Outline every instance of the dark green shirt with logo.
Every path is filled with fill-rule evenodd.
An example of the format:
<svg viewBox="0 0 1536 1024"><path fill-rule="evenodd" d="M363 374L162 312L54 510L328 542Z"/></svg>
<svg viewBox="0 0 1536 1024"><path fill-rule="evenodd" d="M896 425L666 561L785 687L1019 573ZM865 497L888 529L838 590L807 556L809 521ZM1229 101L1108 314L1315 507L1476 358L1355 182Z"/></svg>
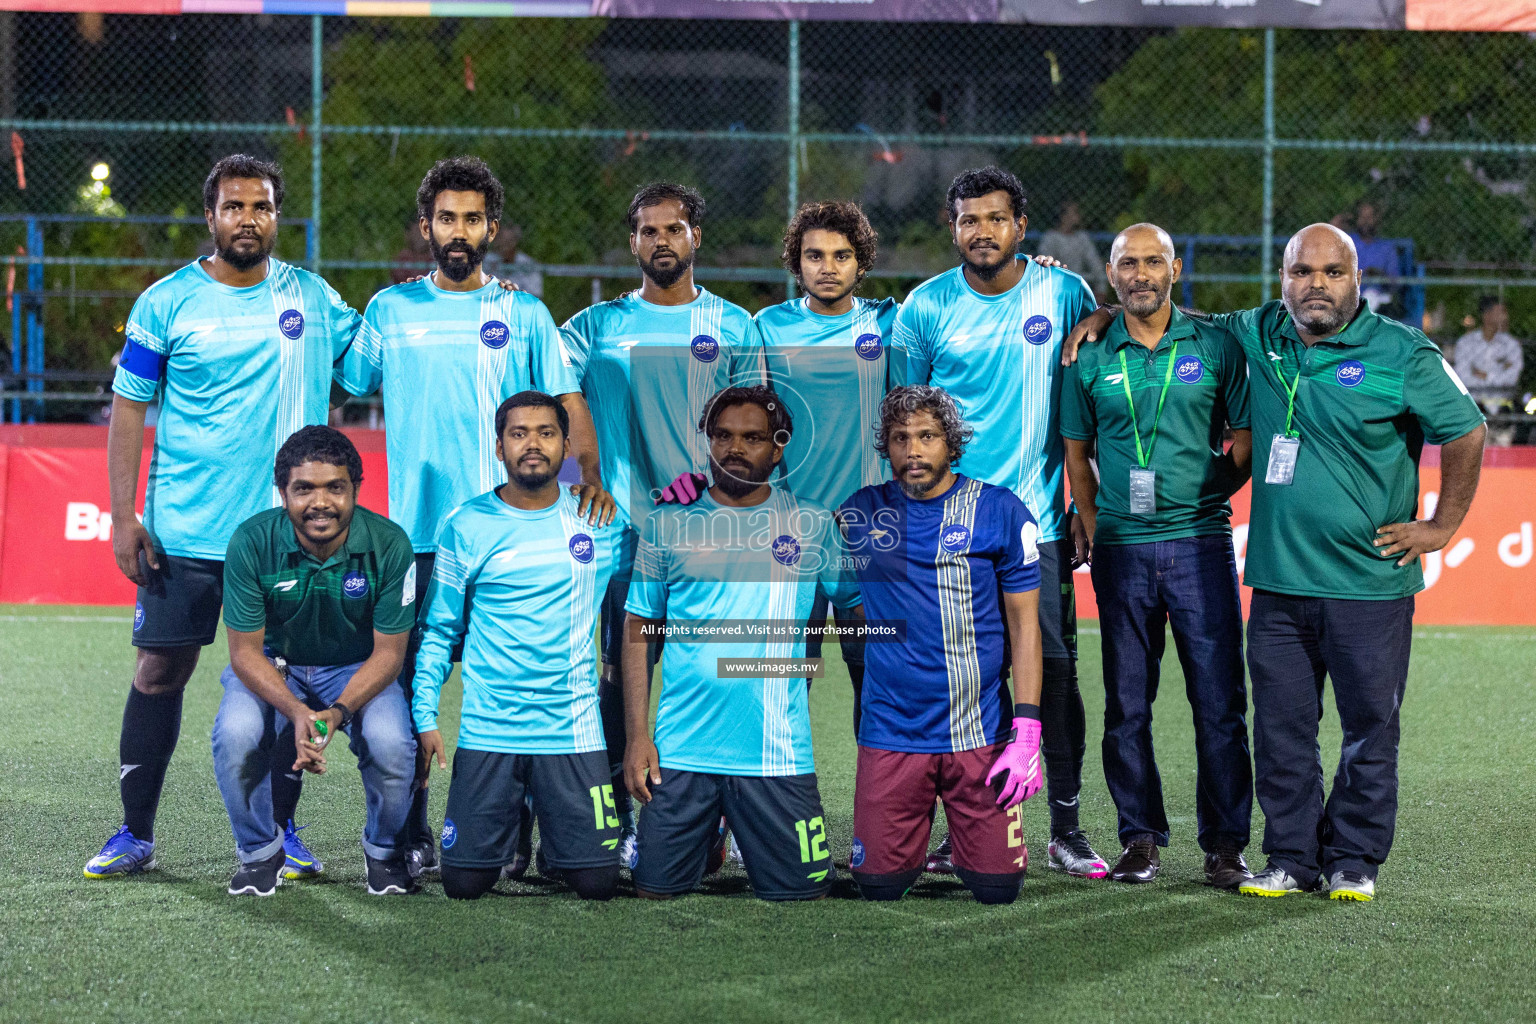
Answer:
<svg viewBox="0 0 1536 1024"><path fill-rule="evenodd" d="M404 530L385 517L357 506L344 544L323 564L300 546L293 526L283 507L261 512L242 523L231 537L224 569L224 620L228 627L241 632L265 631L265 646L298 667L345 665L365 660L373 651L373 631L392 635L410 630L415 623L415 566L412 545Z"/></svg>
<svg viewBox="0 0 1536 1024"><path fill-rule="evenodd" d="M1244 580L1247 586L1296 596L1362 600L1390 600L1412 595L1424 588L1420 560L1397 568L1397 556L1383 557L1373 543L1378 527L1415 519L1419 493L1418 462L1423 443L1444 444L1468 434L1484 421L1480 410L1434 344L1418 330L1377 315L1364 306L1344 330L1309 347L1303 344L1283 303L1277 300L1252 310L1213 317L1239 340L1248 359L1253 437L1253 501ZM1295 382L1293 430L1301 438L1291 485L1264 483L1274 436L1285 432L1289 391Z"/></svg>
<svg viewBox="0 0 1536 1024"><path fill-rule="evenodd" d="M1240 483L1221 451L1224 427L1249 428L1249 376L1243 350L1227 330L1215 324L1190 318L1175 308L1164 336L1151 351L1130 336L1123 313L1112 322L1102 344L1084 346L1063 379L1060 418L1061 435L1074 440L1096 440L1099 475L1095 544L1125 545L1229 533L1230 524L1229 496ZM1155 473L1155 511L1145 515L1130 512L1130 470L1140 467L1136 438L1138 430L1147 467ZM1135 405L1134 425L1126 390L1127 379ZM1160 417L1157 412L1165 381L1169 382Z"/></svg>

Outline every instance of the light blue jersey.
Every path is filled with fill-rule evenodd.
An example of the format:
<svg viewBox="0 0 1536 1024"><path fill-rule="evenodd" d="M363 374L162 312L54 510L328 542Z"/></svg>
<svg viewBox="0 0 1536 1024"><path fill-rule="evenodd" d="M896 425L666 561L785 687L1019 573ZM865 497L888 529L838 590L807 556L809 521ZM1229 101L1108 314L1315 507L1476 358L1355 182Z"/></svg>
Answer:
<svg viewBox="0 0 1536 1024"><path fill-rule="evenodd" d="M959 266L920 285L904 300L892 334L892 383L934 385L950 393L975 434L956 470L967 476L1010 489L1019 496L1039 523L1042 542L1064 537L1063 444L1057 427L1061 382L1060 350L1064 337L1098 305L1086 282L1075 273L1026 261L1022 279L1010 290L998 296L981 295L969 286Z"/></svg>
<svg viewBox="0 0 1536 1024"><path fill-rule="evenodd" d="M336 380L353 395L364 396L382 388L387 433L390 517L407 531L416 553L434 551L441 523L455 507L505 481L505 471L495 452L494 413L503 400L529 388L557 396L581 390L562 348L558 331L544 303L527 293L507 291L494 281L472 292L451 292L438 287L430 277L381 290L369 303L358 339L337 368Z"/></svg>
<svg viewBox="0 0 1536 1024"><path fill-rule="evenodd" d="M559 499L546 510L514 510L493 491L471 499L449 516L440 535L414 683L413 716L418 732L436 729L440 691L452 668L451 649L462 641L463 700L457 746L473 750L523 754L582 753L605 749L598 706L594 632L600 601L615 566L618 527L591 527L577 514L578 500L562 488Z"/></svg>
<svg viewBox="0 0 1536 1024"><path fill-rule="evenodd" d="M219 283L196 261L153 284L135 302L125 327L126 340L112 388L124 398L145 403L162 395L145 498L144 523L159 549L170 555L223 561L232 532L246 519L280 503L272 478L276 450L299 428L327 422L333 365L352 344L362 319L321 277L271 258L263 282L242 289Z"/></svg>
<svg viewBox="0 0 1536 1024"><path fill-rule="evenodd" d="M626 609L636 616L679 624L716 620L807 623L819 583L839 609L855 607L860 601L835 521L826 509L775 487L767 503L748 508L723 507L707 493L689 507L667 505L652 512L642 528ZM744 631L740 641L703 642L666 638L655 740L663 768L747 776L785 776L814 772L807 689L804 679L720 678L718 659L804 658L804 639L756 639Z"/></svg>
<svg viewBox="0 0 1536 1024"><path fill-rule="evenodd" d="M889 479L888 465L873 448L880 402L890 387L888 345L898 306L892 298L879 301L856 298L852 310L838 317L813 313L803 297L763 309L754 317L763 343L771 382L784 400L792 418L793 434L783 456L787 485L796 495L835 509L859 488Z"/></svg>
<svg viewBox="0 0 1536 1024"><path fill-rule="evenodd" d="M731 384L764 382L761 346L747 311L701 288L693 303L665 307L641 300L638 290L582 310L560 329L595 422L603 481L628 523L643 522L660 490L685 471L708 473L707 442L698 428L708 398Z"/></svg>

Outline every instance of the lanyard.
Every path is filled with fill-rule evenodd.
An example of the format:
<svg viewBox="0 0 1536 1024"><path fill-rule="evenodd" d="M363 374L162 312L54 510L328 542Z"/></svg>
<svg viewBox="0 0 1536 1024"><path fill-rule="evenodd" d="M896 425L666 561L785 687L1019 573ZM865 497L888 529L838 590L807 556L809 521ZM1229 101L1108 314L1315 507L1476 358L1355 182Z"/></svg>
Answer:
<svg viewBox="0 0 1536 1024"><path fill-rule="evenodd" d="M1283 390L1287 392L1287 416L1284 431L1284 436L1294 438L1299 437L1299 433L1292 430L1295 396L1302 374L1302 367L1299 359L1296 376L1287 389L1284 376L1281 370L1281 360L1272 360L1271 364Z"/></svg>
<svg viewBox="0 0 1536 1024"><path fill-rule="evenodd" d="M1166 373L1148 440L1144 451L1138 424L1133 395L1129 380L1129 374L1124 349L1119 351L1119 359L1122 370L1122 382L1127 400L1136 444L1138 461L1140 468L1146 468L1155 442L1158 425L1177 359L1178 342L1174 341L1168 361Z"/></svg>

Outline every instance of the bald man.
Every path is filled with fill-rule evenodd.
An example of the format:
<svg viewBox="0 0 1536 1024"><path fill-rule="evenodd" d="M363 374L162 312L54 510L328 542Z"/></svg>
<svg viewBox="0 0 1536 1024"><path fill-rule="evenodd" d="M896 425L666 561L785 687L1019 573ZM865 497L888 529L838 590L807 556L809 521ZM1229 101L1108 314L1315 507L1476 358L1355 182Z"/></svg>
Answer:
<svg viewBox="0 0 1536 1024"><path fill-rule="evenodd" d="M1237 336L1249 361L1255 485L1244 582L1254 589L1248 633L1248 664L1253 686L1256 794L1266 817L1267 869L1239 887L1244 894L1273 897L1320 889L1337 900L1371 900L1394 837L1398 787L1399 714L1409 663L1414 595L1424 587L1420 556L1444 548L1460 526L1476 490L1486 429L1480 411L1434 345L1419 331L1371 312L1359 299L1360 270L1352 240L1332 225L1316 224L1297 232L1285 249L1281 301L1212 319ZM1317 741L1325 677L1331 678L1343 733L1341 759L1326 803ZM1442 445L1439 500L1418 519L1418 459L1424 442ZM1097 335L1107 318L1082 332Z"/></svg>
<svg viewBox="0 0 1536 1024"><path fill-rule="evenodd" d="M1117 807L1122 854L1108 877L1126 883L1151 882L1160 872L1160 848L1169 845L1170 829L1153 749L1151 723L1167 629L1171 625L1195 722L1197 831L1207 884L1231 890L1250 878L1242 853L1249 840L1252 788L1242 651L1242 617L1230 522L1229 498L1248 478L1252 447L1247 370L1243 349L1224 328L1183 315L1169 299L1183 267L1166 232L1154 224L1137 224L1115 238L1106 272L1123 308L1107 329L1104 344L1088 347L1064 375L1060 421L1072 494L1091 543L1091 571L1099 610L1106 700L1102 753L1106 782ZM1230 454L1222 442L1229 426L1236 437Z"/></svg>

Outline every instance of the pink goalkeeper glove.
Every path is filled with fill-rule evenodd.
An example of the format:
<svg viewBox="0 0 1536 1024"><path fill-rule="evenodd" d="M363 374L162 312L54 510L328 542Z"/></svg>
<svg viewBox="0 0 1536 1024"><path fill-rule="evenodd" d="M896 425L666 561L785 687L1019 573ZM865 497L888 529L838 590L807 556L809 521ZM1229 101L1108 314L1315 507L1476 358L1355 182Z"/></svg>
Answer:
<svg viewBox="0 0 1536 1024"><path fill-rule="evenodd" d="M677 477L661 491L660 497L656 500L656 504L673 503L688 505L697 500L707 484L707 478L701 474L686 472Z"/></svg>
<svg viewBox="0 0 1536 1024"><path fill-rule="evenodd" d="M1040 755L1041 739L1041 721L1033 719L1017 717L1013 719L1013 737L994 763L985 781L990 786L996 777L1008 773L998 800L998 806L1006 810L1026 801L1040 790L1043 784Z"/></svg>

